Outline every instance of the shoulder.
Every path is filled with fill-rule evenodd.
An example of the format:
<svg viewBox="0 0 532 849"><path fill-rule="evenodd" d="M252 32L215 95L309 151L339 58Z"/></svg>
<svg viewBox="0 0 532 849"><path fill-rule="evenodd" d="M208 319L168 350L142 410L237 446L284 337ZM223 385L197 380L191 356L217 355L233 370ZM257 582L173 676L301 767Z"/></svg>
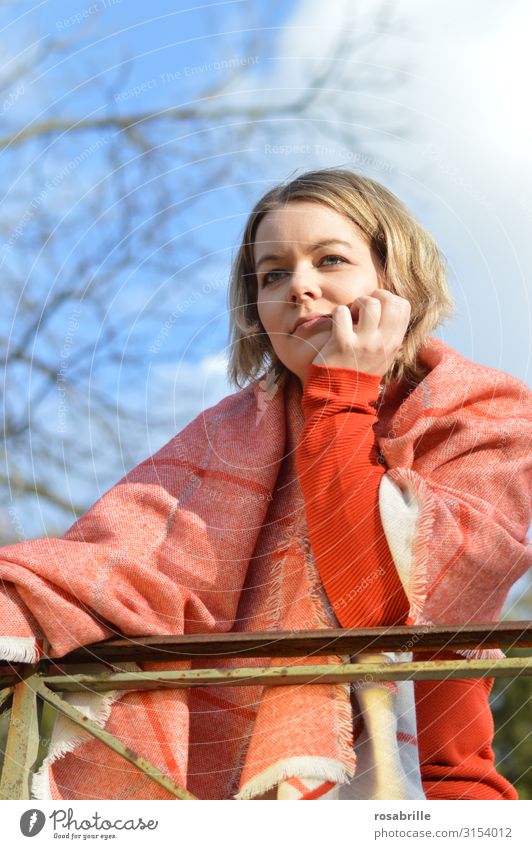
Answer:
<svg viewBox="0 0 532 849"><path fill-rule="evenodd" d="M504 448L507 453L513 452L521 458L529 455L532 436L532 394L523 382L509 374L473 361L439 340L429 338L418 353L421 363L427 372L425 377L413 387L402 386L398 395L388 397L379 412L378 434L389 454L387 458L389 465L409 465L421 456L431 453L440 458L458 457L465 452L494 444Z"/></svg>
<svg viewBox="0 0 532 849"><path fill-rule="evenodd" d="M417 388L422 393L429 404L442 412L475 406L485 408L487 415L491 409L519 416L532 417L532 393L525 383L514 376L501 370L479 363L465 356L440 340L430 337L418 353L421 362L427 367L427 375Z"/></svg>

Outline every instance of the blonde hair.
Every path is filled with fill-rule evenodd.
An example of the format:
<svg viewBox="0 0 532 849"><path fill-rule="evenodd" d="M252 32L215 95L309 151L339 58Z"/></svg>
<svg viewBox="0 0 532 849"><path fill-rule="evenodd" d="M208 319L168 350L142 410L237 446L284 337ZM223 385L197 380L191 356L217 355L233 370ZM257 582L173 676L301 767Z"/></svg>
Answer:
<svg viewBox="0 0 532 849"><path fill-rule="evenodd" d="M257 228L267 213L296 200L314 201L326 205L347 218L361 230L378 259L382 272L384 288L408 300L411 305L411 316L402 347L383 379L384 390L393 379L416 384L427 374L415 355L432 330L455 313L455 305L448 287L445 261L434 240L396 196L378 182L345 169L329 168L305 173L268 191L256 204L247 221L240 246L232 266L229 294L230 322L230 349L228 376L233 385L240 388L250 381L266 379L267 383L285 380L288 370L278 358L260 321L257 309L257 282L253 252Z"/></svg>

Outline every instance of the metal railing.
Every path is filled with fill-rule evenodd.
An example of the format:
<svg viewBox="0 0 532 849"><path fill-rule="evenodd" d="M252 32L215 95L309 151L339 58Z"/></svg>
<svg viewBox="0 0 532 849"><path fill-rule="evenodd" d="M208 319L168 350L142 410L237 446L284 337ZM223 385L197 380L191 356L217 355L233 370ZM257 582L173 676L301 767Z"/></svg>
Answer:
<svg viewBox="0 0 532 849"><path fill-rule="evenodd" d="M244 633L119 638L80 648L60 659L44 656L38 664L32 665L5 662L0 665L0 721L7 731L0 782L0 799L29 799L32 775L43 761L57 714L62 714L121 756L178 799L196 799L193 795L166 776L155 766L83 715L60 696L63 692L103 692L113 690L148 690L197 686L304 685L368 681L426 680L442 680L451 678L514 677L532 674L532 656L525 656L500 659L422 660L392 663L307 663L310 657L345 656L390 651L431 655L443 650L499 648L503 649L530 648L532 644L532 621L504 621L499 623L437 627L401 627L284 632ZM222 657L227 658L305 658L305 665L294 665L221 669L193 669L174 671L126 672L120 669L121 662L176 661ZM101 673L74 673L75 665L104 663Z"/></svg>

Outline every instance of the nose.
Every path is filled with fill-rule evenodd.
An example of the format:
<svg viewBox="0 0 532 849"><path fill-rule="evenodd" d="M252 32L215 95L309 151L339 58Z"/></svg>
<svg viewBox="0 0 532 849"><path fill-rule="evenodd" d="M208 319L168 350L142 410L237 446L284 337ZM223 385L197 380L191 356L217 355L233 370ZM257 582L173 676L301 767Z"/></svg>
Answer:
<svg viewBox="0 0 532 849"><path fill-rule="evenodd" d="M312 271L307 269L298 270L294 270L290 276L290 280L288 290L288 300L296 303L307 298L315 299L321 297L321 290L318 279L314 275Z"/></svg>

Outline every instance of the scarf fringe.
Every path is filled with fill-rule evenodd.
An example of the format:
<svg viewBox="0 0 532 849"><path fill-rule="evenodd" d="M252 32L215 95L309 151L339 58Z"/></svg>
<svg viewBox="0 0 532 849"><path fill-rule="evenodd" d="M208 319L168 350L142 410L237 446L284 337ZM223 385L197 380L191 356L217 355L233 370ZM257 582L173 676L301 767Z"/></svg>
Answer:
<svg viewBox="0 0 532 849"><path fill-rule="evenodd" d="M309 587L308 594L313 603L317 623L321 628L326 629L339 627L339 623L336 617L324 590L311 546L307 528L300 525L296 533L296 539L302 551L308 579ZM305 502L301 499L296 508L301 511L301 521L304 521ZM341 658L336 655L338 662L342 662ZM348 663L349 658L345 658Z"/></svg>
<svg viewBox="0 0 532 849"><path fill-rule="evenodd" d="M350 777L348 770L338 761L321 757L303 757L299 756L282 760L275 763L246 783L234 798L238 800L245 800L260 796L287 779L296 777L304 779L315 778L330 781L336 784L346 784Z"/></svg>
<svg viewBox="0 0 532 849"><path fill-rule="evenodd" d="M340 761L344 766L349 779L355 775L357 759L354 747L353 718L353 711L350 699L350 684L337 684L332 686L334 687L334 695L339 725L337 732L340 751Z"/></svg>
<svg viewBox="0 0 532 849"><path fill-rule="evenodd" d="M269 631L275 631L280 629L281 615L282 612L280 602L284 576L284 566L291 549L290 529L272 556L273 558L273 564L268 578L269 588L269 593L268 600L271 601L271 609L265 612L265 619L264 630ZM270 660L269 665L273 662Z"/></svg>
<svg viewBox="0 0 532 849"><path fill-rule="evenodd" d="M495 660L504 659L506 656L502 650L497 648L491 649L457 649L456 653L467 659L476 660Z"/></svg>
<svg viewBox="0 0 532 849"><path fill-rule="evenodd" d="M341 761L344 765L350 778L354 775L356 767L356 755L354 751L353 715L350 697L351 684L338 683L331 685L338 719L338 727L337 732ZM308 577L309 591L320 627L325 629L337 627L337 621L333 611L328 608L328 601L324 593L309 538L308 534L300 528L298 534L298 540L302 547ZM351 657L336 655L329 659L336 664L349 663ZM304 516L304 508L300 515Z"/></svg>
<svg viewBox="0 0 532 849"><path fill-rule="evenodd" d="M505 653L500 648L482 649L454 649L447 647L445 650L455 651L459 655L466 659L477 660L494 660L505 659L506 657ZM436 627L435 623L426 617L421 616L412 624L415 626L421 626Z"/></svg>
<svg viewBox="0 0 532 849"><path fill-rule="evenodd" d="M411 592L409 617L417 619L425 605L428 591L428 579L429 547L433 531L435 510L433 497L429 488L417 478L413 478L408 470L397 470L397 472L406 478L412 486L413 495L419 506L419 515L416 523L413 537L414 543L414 549L412 553L413 564L410 588Z"/></svg>
<svg viewBox="0 0 532 849"><path fill-rule="evenodd" d="M54 763L73 751L79 746L94 739L92 735L78 726L64 715L59 714L56 721L48 753L37 773L33 776L31 788L31 797L43 801L52 799L50 784L50 770ZM73 694L65 700L73 707L78 709L98 726L103 729L107 723L114 704L130 691L115 690L100 695L93 693L89 695L90 702L79 699L80 694ZM122 663L123 671L136 672L142 671L135 663Z"/></svg>
<svg viewBox="0 0 532 849"><path fill-rule="evenodd" d="M11 662L18 662L30 664L37 663L40 657L40 650L36 638L32 637L2 637L0 640L0 660Z"/></svg>
<svg viewBox="0 0 532 849"><path fill-rule="evenodd" d="M236 798L240 785L240 781L246 762L249 746L249 742L252 732L252 727L251 725L249 736L243 735L241 747L235 761L235 765L230 782L229 781L226 798L231 799ZM262 692L265 688L261 688Z"/></svg>

